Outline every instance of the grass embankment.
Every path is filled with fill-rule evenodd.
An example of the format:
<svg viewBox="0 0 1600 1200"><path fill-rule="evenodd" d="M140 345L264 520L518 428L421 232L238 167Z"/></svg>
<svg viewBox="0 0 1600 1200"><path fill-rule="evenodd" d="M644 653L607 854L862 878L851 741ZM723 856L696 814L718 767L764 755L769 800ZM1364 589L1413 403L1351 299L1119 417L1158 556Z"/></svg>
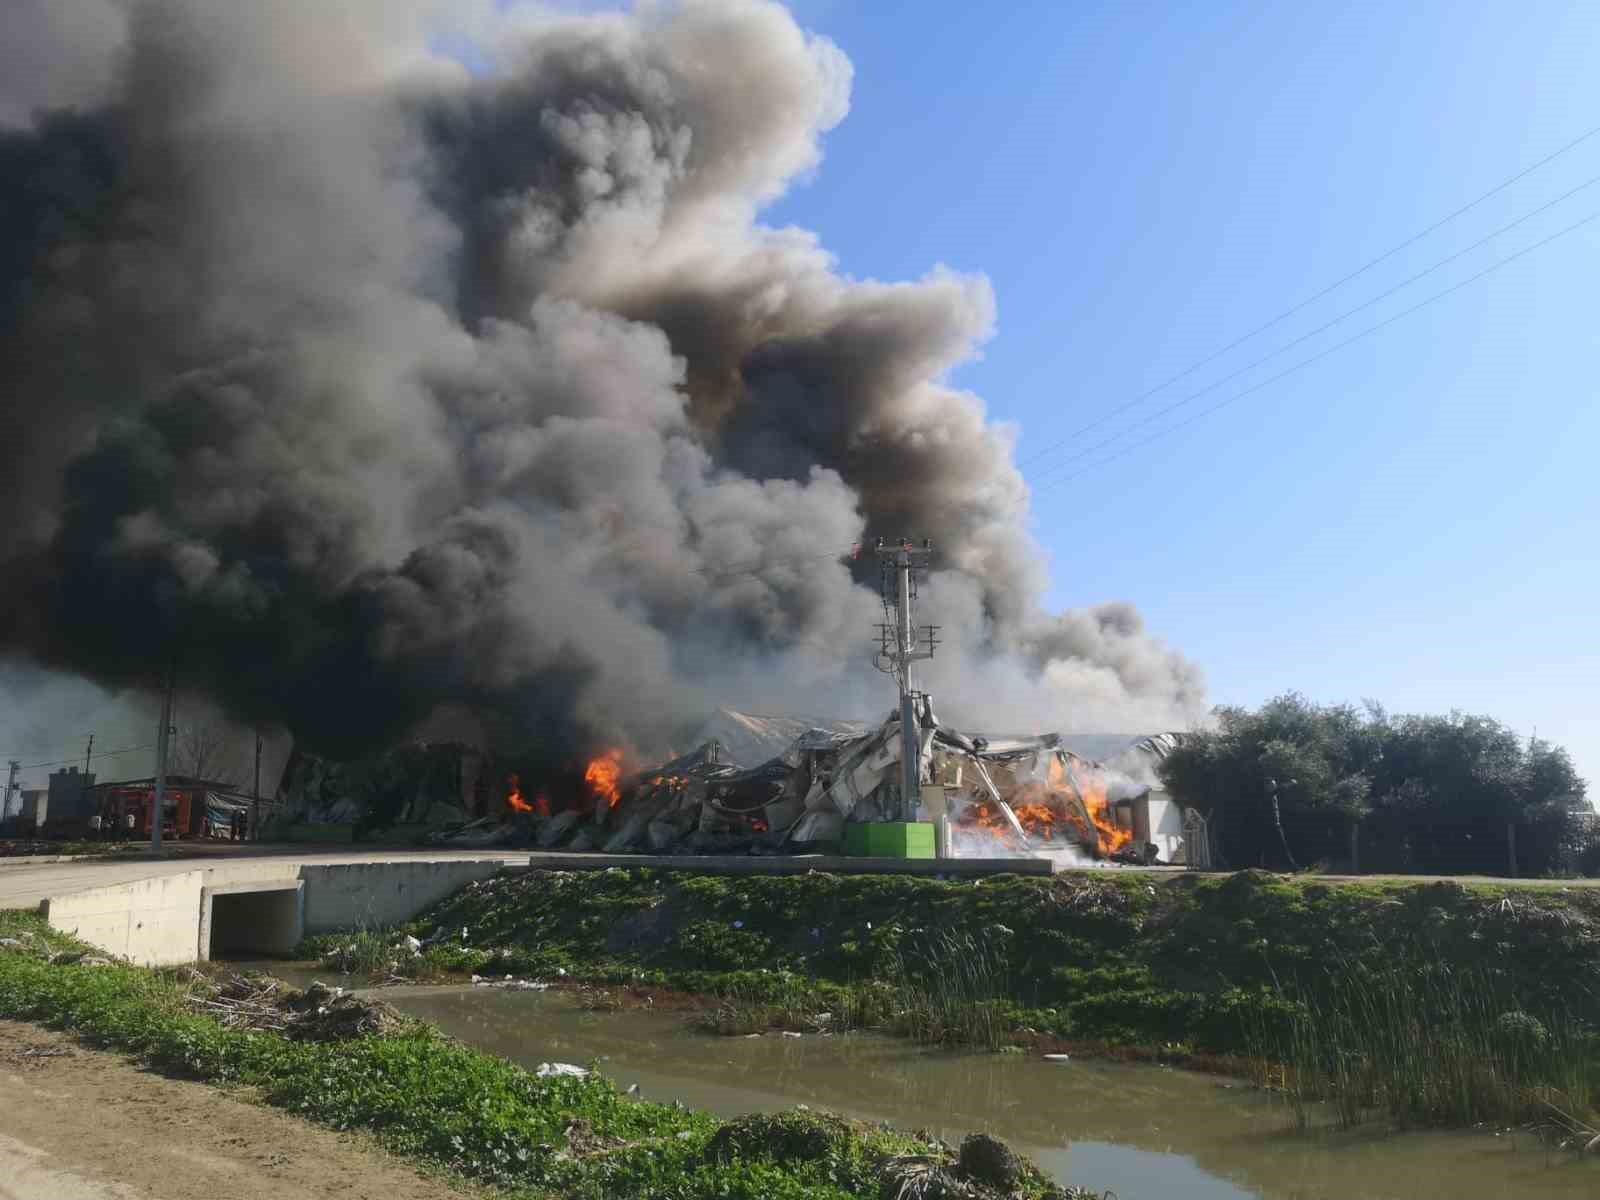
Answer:
<svg viewBox="0 0 1600 1200"><path fill-rule="evenodd" d="M1579 1116L1594 1104L1600 1076L1592 1024L1600 1009L1600 892L1433 883L1327 883L1246 872L1224 878L1096 874L951 880L895 876L722 876L617 870L531 873L478 882L423 914L403 930L433 942L416 955L395 954L396 930L318 939L310 948L336 964L406 974L514 974L703 993L717 1000L704 1019L721 1030L871 1026L935 1042L1051 1048L1138 1047L1181 1062L1216 1054L1299 1065L1288 1079L1297 1095L1325 1094L1364 1077L1348 1106L1415 1121L1507 1120L1532 1104L1529 1089L1556 1088ZM1449 1092L1381 1083L1403 1041L1420 1067L1515 1042L1499 1025L1515 1026L1526 1015L1545 1031L1544 1050L1491 1061L1505 1086L1472 1088L1480 1100L1463 1106ZM1476 1000L1453 1009L1445 1003L1466 979ZM1361 997L1410 998L1363 1009Z"/></svg>
<svg viewBox="0 0 1600 1200"><path fill-rule="evenodd" d="M397 1032L334 1042L293 1040L275 1033L230 1028L194 1011L183 974L116 965L53 963L62 950L82 949L30 913L0 912L0 974L0 1016L35 1020L75 1031L95 1044L128 1052L163 1072L251 1089L263 1100L334 1128L370 1130L390 1149L522 1196L558 1196L589 1200L617 1197L669 1197L675 1200L837 1200L897 1193L900 1184L942 1183L947 1195L1081 1198L1049 1187L1036 1170L1006 1155L992 1139L973 1138L958 1153L932 1140L800 1111L726 1122L679 1107L630 1100L602 1077L543 1077L443 1037L428 1025L410 1022Z"/></svg>

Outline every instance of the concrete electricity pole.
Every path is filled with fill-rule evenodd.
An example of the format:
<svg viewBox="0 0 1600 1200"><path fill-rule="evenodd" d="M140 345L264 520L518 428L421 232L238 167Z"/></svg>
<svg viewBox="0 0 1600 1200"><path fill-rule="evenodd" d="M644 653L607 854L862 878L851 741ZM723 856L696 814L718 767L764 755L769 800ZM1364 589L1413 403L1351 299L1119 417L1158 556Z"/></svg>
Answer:
<svg viewBox="0 0 1600 1200"><path fill-rule="evenodd" d="M4 796L0 798L0 820L4 820L9 814L9 807L20 765L18 760L9 760L9 774Z"/></svg>
<svg viewBox="0 0 1600 1200"><path fill-rule="evenodd" d="M94 736L92 732L88 737L85 757L83 786L81 799L87 799L90 792L89 774L92 757L92 751Z"/></svg>
<svg viewBox="0 0 1600 1200"><path fill-rule="evenodd" d="M915 690L911 663L933 657L935 627L927 627L925 637L914 626L915 570L925 566L932 553L932 543L926 539L919 548L906 539L897 544L887 544L880 537L876 547L883 573L882 590L886 613L889 605L890 575L894 578L895 624L881 626L881 655L890 661L899 686L902 749L901 820L913 819L920 792L920 773L921 732L916 712L918 694Z"/></svg>
<svg viewBox="0 0 1600 1200"><path fill-rule="evenodd" d="M171 728L176 665L169 670L164 694L157 748L157 765L151 817L151 849L158 852L161 848L162 829L167 772L167 765Z"/></svg>
<svg viewBox="0 0 1600 1200"><path fill-rule="evenodd" d="M250 834L252 839L258 838L260 818L259 810L260 802L260 773L262 746L262 740L258 729L255 734L254 779Z"/></svg>

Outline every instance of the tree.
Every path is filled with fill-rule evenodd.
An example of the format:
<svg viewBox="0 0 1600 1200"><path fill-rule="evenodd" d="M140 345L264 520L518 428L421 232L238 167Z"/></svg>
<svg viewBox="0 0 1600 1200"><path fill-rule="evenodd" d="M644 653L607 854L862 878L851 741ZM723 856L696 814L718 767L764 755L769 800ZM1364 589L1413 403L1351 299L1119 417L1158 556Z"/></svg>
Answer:
<svg viewBox="0 0 1600 1200"><path fill-rule="evenodd" d="M236 788L243 786L246 778L245 758L236 738L220 724L196 722L178 727L172 752L171 767L175 774L224 784Z"/></svg>
<svg viewBox="0 0 1600 1200"><path fill-rule="evenodd" d="M1500 873L1508 867L1507 825L1517 826L1519 867L1528 875L1575 870L1583 860L1591 827L1583 784L1564 749L1524 739L1496 720L1458 713L1391 717L1379 704L1319 706L1294 693L1273 699L1257 709L1218 708L1217 729L1188 736L1159 769L1165 785L1179 800L1208 814L1225 862L1233 866L1286 866L1272 811L1274 784L1286 842L1298 861L1347 861L1352 833L1359 837L1364 868L1444 873Z"/></svg>

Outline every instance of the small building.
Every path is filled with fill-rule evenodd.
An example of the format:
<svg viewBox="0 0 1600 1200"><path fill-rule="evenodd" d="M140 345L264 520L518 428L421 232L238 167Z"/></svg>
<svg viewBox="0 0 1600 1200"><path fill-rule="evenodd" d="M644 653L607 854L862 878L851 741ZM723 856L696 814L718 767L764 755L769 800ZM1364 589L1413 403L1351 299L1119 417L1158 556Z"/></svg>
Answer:
<svg viewBox="0 0 1600 1200"><path fill-rule="evenodd" d="M21 794L22 807L21 818L25 836L34 832L44 825L48 812L48 792L44 789L22 789Z"/></svg>
<svg viewBox="0 0 1600 1200"><path fill-rule="evenodd" d="M97 811L97 802L93 791L96 775L92 772L82 772L75 766L50 773L47 806L48 819L54 822L83 820L84 822Z"/></svg>
<svg viewBox="0 0 1600 1200"><path fill-rule="evenodd" d="M1156 848L1156 861L1165 864L1181 862L1184 843L1184 817L1182 808L1172 796L1163 790L1153 788L1116 802L1116 823L1131 832L1134 844L1153 844Z"/></svg>

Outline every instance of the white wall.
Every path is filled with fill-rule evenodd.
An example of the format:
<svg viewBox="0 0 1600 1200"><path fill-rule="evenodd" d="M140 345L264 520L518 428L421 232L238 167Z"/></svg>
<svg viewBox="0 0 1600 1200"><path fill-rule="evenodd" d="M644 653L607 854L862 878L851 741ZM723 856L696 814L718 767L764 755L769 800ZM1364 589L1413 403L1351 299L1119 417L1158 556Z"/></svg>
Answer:
<svg viewBox="0 0 1600 1200"><path fill-rule="evenodd" d="M199 870L92 889L43 901L43 913L51 927L76 936L89 944L142 965L170 965L194 962L197 954L202 889L205 872Z"/></svg>
<svg viewBox="0 0 1600 1200"><path fill-rule="evenodd" d="M305 927L307 935L357 927L391 925L410 919L423 909L460 889L470 882L492 876L506 864L501 860L450 860L430 862L410 860L303 866L300 873L305 885Z"/></svg>

